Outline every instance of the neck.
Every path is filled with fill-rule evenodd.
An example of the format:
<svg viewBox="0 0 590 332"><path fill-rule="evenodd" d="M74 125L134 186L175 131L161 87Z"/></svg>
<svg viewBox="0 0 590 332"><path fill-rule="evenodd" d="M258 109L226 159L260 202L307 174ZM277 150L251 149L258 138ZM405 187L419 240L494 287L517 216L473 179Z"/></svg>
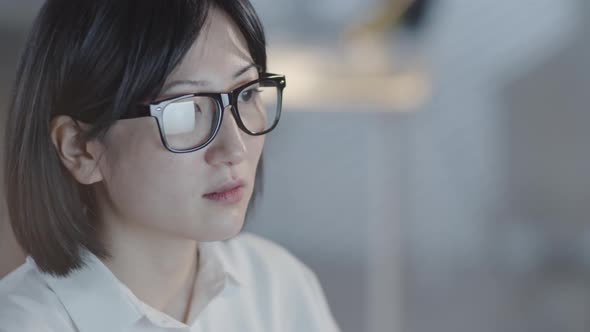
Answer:
<svg viewBox="0 0 590 332"><path fill-rule="evenodd" d="M104 227L102 237L112 257L103 262L121 282L125 284L134 294L138 298L152 307L166 313L180 321L184 321L189 306L198 265L197 260L198 245L196 241L176 236L135 223L115 222L111 219L102 223Z"/></svg>

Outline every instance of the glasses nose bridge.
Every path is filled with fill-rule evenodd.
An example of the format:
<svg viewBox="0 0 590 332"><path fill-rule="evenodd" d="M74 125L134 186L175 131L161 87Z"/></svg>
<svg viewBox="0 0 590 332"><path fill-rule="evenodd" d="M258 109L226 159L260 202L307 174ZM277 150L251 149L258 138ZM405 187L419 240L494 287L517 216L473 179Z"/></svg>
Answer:
<svg viewBox="0 0 590 332"><path fill-rule="evenodd" d="M232 117L236 123L236 125L238 124L238 120L236 117L235 111L235 107L231 104L231 94L229 93L220 93L221 101L221 117L220 121L223 122L223 119L226 111L230 111Z"/></svg>
<svg viewBox="0 0 590 332"><path fill-rule="evenodd" d="M224 110L229 106L231 106L231 102L230 95L229 93L220 93L221 101L221 105L223 110Z"/></svg>

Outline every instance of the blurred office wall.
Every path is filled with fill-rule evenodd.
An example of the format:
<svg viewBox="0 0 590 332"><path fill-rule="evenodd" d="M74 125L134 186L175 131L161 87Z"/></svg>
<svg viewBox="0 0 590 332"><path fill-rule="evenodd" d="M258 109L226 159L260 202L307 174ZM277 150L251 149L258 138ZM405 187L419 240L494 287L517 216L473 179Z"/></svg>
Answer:
<svg viewBox="0 0 590 332"><path fill-rule="evenodd" d="M583 148L590 137L585 127L588 121L584 98L588 77L587 37L588 3L583 1L449 1L436 1L425 29L410 43L404 43L404 34L392 33L389 43L394 49L390 59L392 68L410 60L398 57L407 53L427 60L421 64L430 71L430 99L407 118L393 120L388 130L405 133L383 147L382 154L391 156L389 165L397 175L390 202L398 210L387 219L393 226L386 231L397 244L389 246L391 260L381 262L395 268L395 274L372 286L370 259L381 254L368 244L385 230L377 223L352 223L339 230L339 241L359 249L358 241L366 241L364 259L357 267L367 304L379 301L369 289L380 289L399 298L377 309L381 314L368 310L361 316L336 300L335 307L346 329L356 327L350 318L363 319L366 330L383 331L585 331L589 325L587 316L590 300L587 266L588 249L586 157ZM288 36L289 42L300 46L303 39L320 49L331 46L341 51L341 35L330 29L322 29L325 21L300 27L289 35L290 22L306 16L301 11L269 28L269 35ZM272 230L272 235L317 266L321 274L329 275L334 266L316 263L315 249L290 239L288 226ZM337 26L347 19L361 21L367 14L357 1L349 1L339 10L344 21L333 22L334 13L316 9L322 5L309 5L306 10L325 16ZM359 220L324 203L325 209L339 222L307 231L305 238L328 239L342 220ZM340 108L341 113L351 112L364 113L366 109L334 98L315 108L311 106L304 111L318 112ZM367 211L363 222L384 214L361 199L357 204L358 209ZM365 167L346 173L355 179L364 178ZM334 279L327 278L328 293L337 293ZM383 112L394 112L398 107L394 103L380 107ZM324 198L319 194L311 196L326 201L346 195L336 190L336 197ZM342 154L338 160L345 165L355 157ZM377 186L367 179L368 192L380 192ZM347 54L334 52L331 59L336 62ZM313 201L302 189L300 196ZM383 169L376 178L390 174ZM308 122L319 116L309 113ZM268 227L261 227L260 232L271 232ZM355 15L347 16L347 10L356 11ZM385 315L396 320L379 320ZM381 160L368 158L368 164ZM320 141L314 148L324 149Z"/></svg>
<svg viewBox="0 0 590 332"><path fill-rule="evenodd" d="M2 46L2 50L0 53L0 135L4 136L4 122L10 89L15 76L16 66L18 62L18 55L23 45L25 27L23 25L31 20L30 14L14 19L17 15L11 18L11 10L6 9L8 6L21 7L13 5L17 2L0 1L0 42ZM4 199L5 193L0 190L0 277L4 275L24 261L24 257L15 240L12 235L12 231L8 222ZM4 153L0 150L0 161ZM0 172L3 168L2 163L0 163ZM4 181L0 177L0 182Z"/></svg>
<svg viewBox="0 0 590 332"><path fill-rule="evenodd" d="M404 222L408 231L408 262L404 287L406 291L406 331L553 331L557 330L582 331L587 329L587 318L580 313L587 310L589 284L582 282L582 244L559 251L553 240L544 238L541 218L530 218L533 205L537 209L553 209L553 232L571 233L570 225L560 222L566 209L554 210L559 205L566 206L569 199L558 198L560 188L551 185L561 171L582 183L586 181L581 157L570 158L578 152L565 139L546 144L552 138L538 139L552 127L544 119L551 112L560 128L575 135L571 140L581 144L590 137L572 124L584 118L584 104L565 82L577 82L576 88L587 89L579 79L570 76L577 70L580 78L588 66L587 60L569 58L572 71L547 60L563 53L563 49L576 48L568 52L584 52L572 40L588 34L582 22L586 20L583 1L501 1L469 2L456 0L440 2L425 42L427 54L433 70L433 97L431 103L417 114L411 132L411 180L408 189L411 214ZM551 283L554 270L568 274L572 281ZM561 265L544 265L547 256L554 262L568 262L570 269L563 271ZM531 81L523 78L540 71ZM546 111L535 108L540 103L544 103ZM556 157L550 167L543 162ZM555 92L541 87L554 86ZM542 171L552 167L554 173ZM576 243L584 243L579 236Z"/></svg>

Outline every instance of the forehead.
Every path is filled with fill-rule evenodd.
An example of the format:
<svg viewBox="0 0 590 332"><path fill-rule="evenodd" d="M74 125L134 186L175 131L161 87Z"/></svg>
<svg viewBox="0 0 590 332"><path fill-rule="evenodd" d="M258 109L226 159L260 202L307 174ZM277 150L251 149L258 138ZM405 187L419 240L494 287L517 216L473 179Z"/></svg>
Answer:
<svg viewBox="0 0 590 332"><path fill-rule="evenodd" d="M225 12L213 7L210 11L203 27L197 39L185 56L181 63L167 80L168 81L179 79L201 79L213 81L221 79L230 80L235 72L247 65L253 63L248 47L247 43L242 33L237 26Z"/></svg>

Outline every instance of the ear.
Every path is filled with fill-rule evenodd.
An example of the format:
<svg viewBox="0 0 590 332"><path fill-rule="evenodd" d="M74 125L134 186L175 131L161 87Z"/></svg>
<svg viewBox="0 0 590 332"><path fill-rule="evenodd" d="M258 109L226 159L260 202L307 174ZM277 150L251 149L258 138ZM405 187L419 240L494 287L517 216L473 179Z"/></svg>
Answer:
<svg viewBox="0 0 590 332"><path fill-rule="evenodd" d="M68 116L62 115L54 118L50 124L50 134L52 142L62 163L69 171L76 180L82 184L89 185L103 180L103 176L98 166L100 156L103 151L102 145L96 141L82 142L82 133L89 128L89 125L74 120Z"/></svg>

